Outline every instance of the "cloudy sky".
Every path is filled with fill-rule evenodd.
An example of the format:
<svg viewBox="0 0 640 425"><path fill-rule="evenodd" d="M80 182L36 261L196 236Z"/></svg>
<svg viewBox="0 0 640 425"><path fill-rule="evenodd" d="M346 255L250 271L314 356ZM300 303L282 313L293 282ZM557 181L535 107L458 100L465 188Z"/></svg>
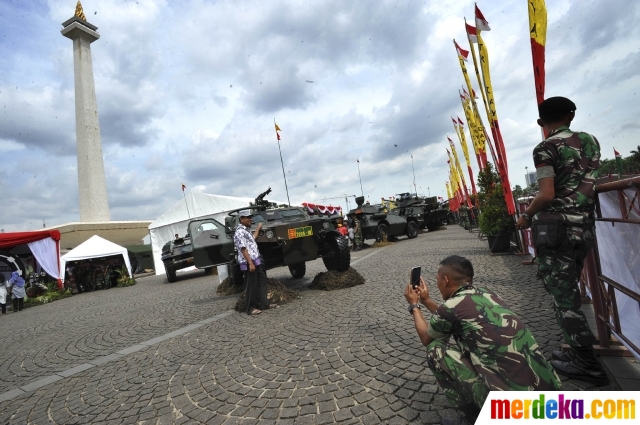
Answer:
<svg viewBox="0 0 640 425"><path fill-rule="evenodd" d="M181 184L194 191L252 198L271 185L274 199L286 199L273 118L282 129L282 154L292 202L314 201L346 206L343 195L361 195L356 158L360 159L363 192L372 201L412 189L412 154L418 192L445 197L447 135L456 138L449 116L463 116L457 92L463 82L452 39L468 49L462 18L473 20L473 1L330 1L84 0L83 5L88 21L98 27L101 38L91 45L111 217L115 220L155 219L182 197ZM0 227L8 231L29 230L79 220L75 130L72 42L60 34L61 23L73 15L76 0L0 0L0 200ZM640 104L638 100L640 56L640 3L600 0L547 0L549 23L547 43L547 96L565 95L579 105L573 127L594 134L601 142L604 158L612 158L614 146L625 156L640 143ZM532 170L531 151L540 138L532 72L526 0L487 0L477 2L493 30L484 34L489 53L497 110L506 147L512 184L524 185L525 166Z"/></svg>

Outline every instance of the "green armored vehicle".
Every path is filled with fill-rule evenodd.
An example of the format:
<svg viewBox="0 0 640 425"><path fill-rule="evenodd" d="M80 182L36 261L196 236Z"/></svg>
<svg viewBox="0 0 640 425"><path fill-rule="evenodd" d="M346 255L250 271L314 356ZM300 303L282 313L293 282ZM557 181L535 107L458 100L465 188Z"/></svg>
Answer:
<svg viewBox="0 0 640 425"><path fill-rule="evenodd" d="M418 218L413 214L406 216L400 215L400 210L387 212L385 208L381 205L372 205L364 204L364 197L356 197L357 208L350 211L349 216L358 216L361 226L363 234L363 239L373 239L380 241L402 235L406 235L409 238L417 238L419 226Z"/></svg>
<svg viewBox="0 0 640 425"><path fill-rule="evenodd" d="M171 283L177 281L176 271L193 265L193 256L190 235L187 234L183 237L176 238L175 240L167 242L162 248L162 259L165 269L167 280Z"/></svg>
<svg viewBox="0 0 640 425"><path fill-rule="evenodd" d="M231 278L235 285L242 285L242 280L233 239L234 233L239 223L238 211L248 209L252 210L253 217L252 232L257 228L258 222L263 224L256 241L266 270L287 265L293 278L302 278L306 272L306 262L322 257L325 267L329 270L346 271L350 264L350 252L347 238L342 236L336 229L338 224L342 224L342 216L310 216L302 207L278 206L263 199L271 192L270 188L257 197L254 204L229 212L224 224L210 218L189 221L189 232L192 237L194 263L197 268L204 268L231 262Z"/></svg>

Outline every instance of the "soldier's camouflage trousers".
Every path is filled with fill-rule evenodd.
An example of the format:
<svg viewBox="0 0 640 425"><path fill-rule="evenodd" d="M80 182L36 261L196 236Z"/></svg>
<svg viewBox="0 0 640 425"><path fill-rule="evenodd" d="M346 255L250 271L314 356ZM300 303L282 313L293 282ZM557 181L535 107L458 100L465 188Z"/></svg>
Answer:
<svg viewBox="0 0 640 425"><path fill-rule="evenodd" d="M363 243L363 235L361 230L356 231L354 236L355 242L355 244L357 248L361 248Z"/></svg>
<svg viewBox="0 0 640 425"><path fill-rule="evenodd" d="M427 359L429 367L450 403L459 407L471 403L475 404L479 408L481 408L490 391L483 378L476 371L469 357L463 354L457 345L448 343L443 340L434 340L427 346Z"/></svg>
<svg viewBox="0 0 640 425"><path fill-rule="evenodd" d="M553 249L539 248L537 255L538 270L543 279L545 288L553 298L555 315L559 326L563 332L563 336L567 344L573 347L583 347L591 345L595 342L595 338L581 309L581 296L578 282L583 268L585 259L592 247L594 238L592 230L584 230L580 228L570 227L568 231L568 237L559 248Z"/></svg>

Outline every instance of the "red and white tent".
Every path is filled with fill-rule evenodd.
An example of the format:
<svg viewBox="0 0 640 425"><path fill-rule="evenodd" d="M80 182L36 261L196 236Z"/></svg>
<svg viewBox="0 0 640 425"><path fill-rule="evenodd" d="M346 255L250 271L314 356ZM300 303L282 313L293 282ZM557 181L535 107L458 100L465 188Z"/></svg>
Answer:
<svg viewBox="0 0 640 425"><path fill-rule="evenodd" d="M42 269L52 277L58 280L59 287L62 288L62 283L60 279L60 249L59 245L60 237L60 232L57 230L47 230L45 231L19 232L7 233L0 233L0 250L9 251L20 245L27 245L29 249Z"/></svg>
<svg viewBox="0 0 640 425"><path fill-rule="evenodd" d="M308 214L317 214L321 215L324 214L329 216L341 214L342 210L342 206L330 206L332 205L327 206L303 202L302 204L307 210Z"/></svg>

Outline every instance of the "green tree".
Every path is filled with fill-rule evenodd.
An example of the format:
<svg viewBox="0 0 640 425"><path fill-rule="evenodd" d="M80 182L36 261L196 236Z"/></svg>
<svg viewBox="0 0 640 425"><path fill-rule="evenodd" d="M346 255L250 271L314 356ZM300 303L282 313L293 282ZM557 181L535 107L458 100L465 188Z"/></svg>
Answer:
<svg viewBox="0 0 640 425"><path fill-rule="evenodd" d="M480 190L478 194L479 207L481 211L479 219L479 229L486 235L494 235L515 230L515 223L511 216L509 216L504 196L503 188L498 174L494 169L491 163L487 163L487 167L478 174L478 186Z"/></svg>
<svg viewBox="0 0 640 425"><path fill-rule="evenodd" d="M520 185L516 185L513 189L512 187L512 192L514 199L515 200L516 200L522 197L524 193L524 191Z"/></svg>

